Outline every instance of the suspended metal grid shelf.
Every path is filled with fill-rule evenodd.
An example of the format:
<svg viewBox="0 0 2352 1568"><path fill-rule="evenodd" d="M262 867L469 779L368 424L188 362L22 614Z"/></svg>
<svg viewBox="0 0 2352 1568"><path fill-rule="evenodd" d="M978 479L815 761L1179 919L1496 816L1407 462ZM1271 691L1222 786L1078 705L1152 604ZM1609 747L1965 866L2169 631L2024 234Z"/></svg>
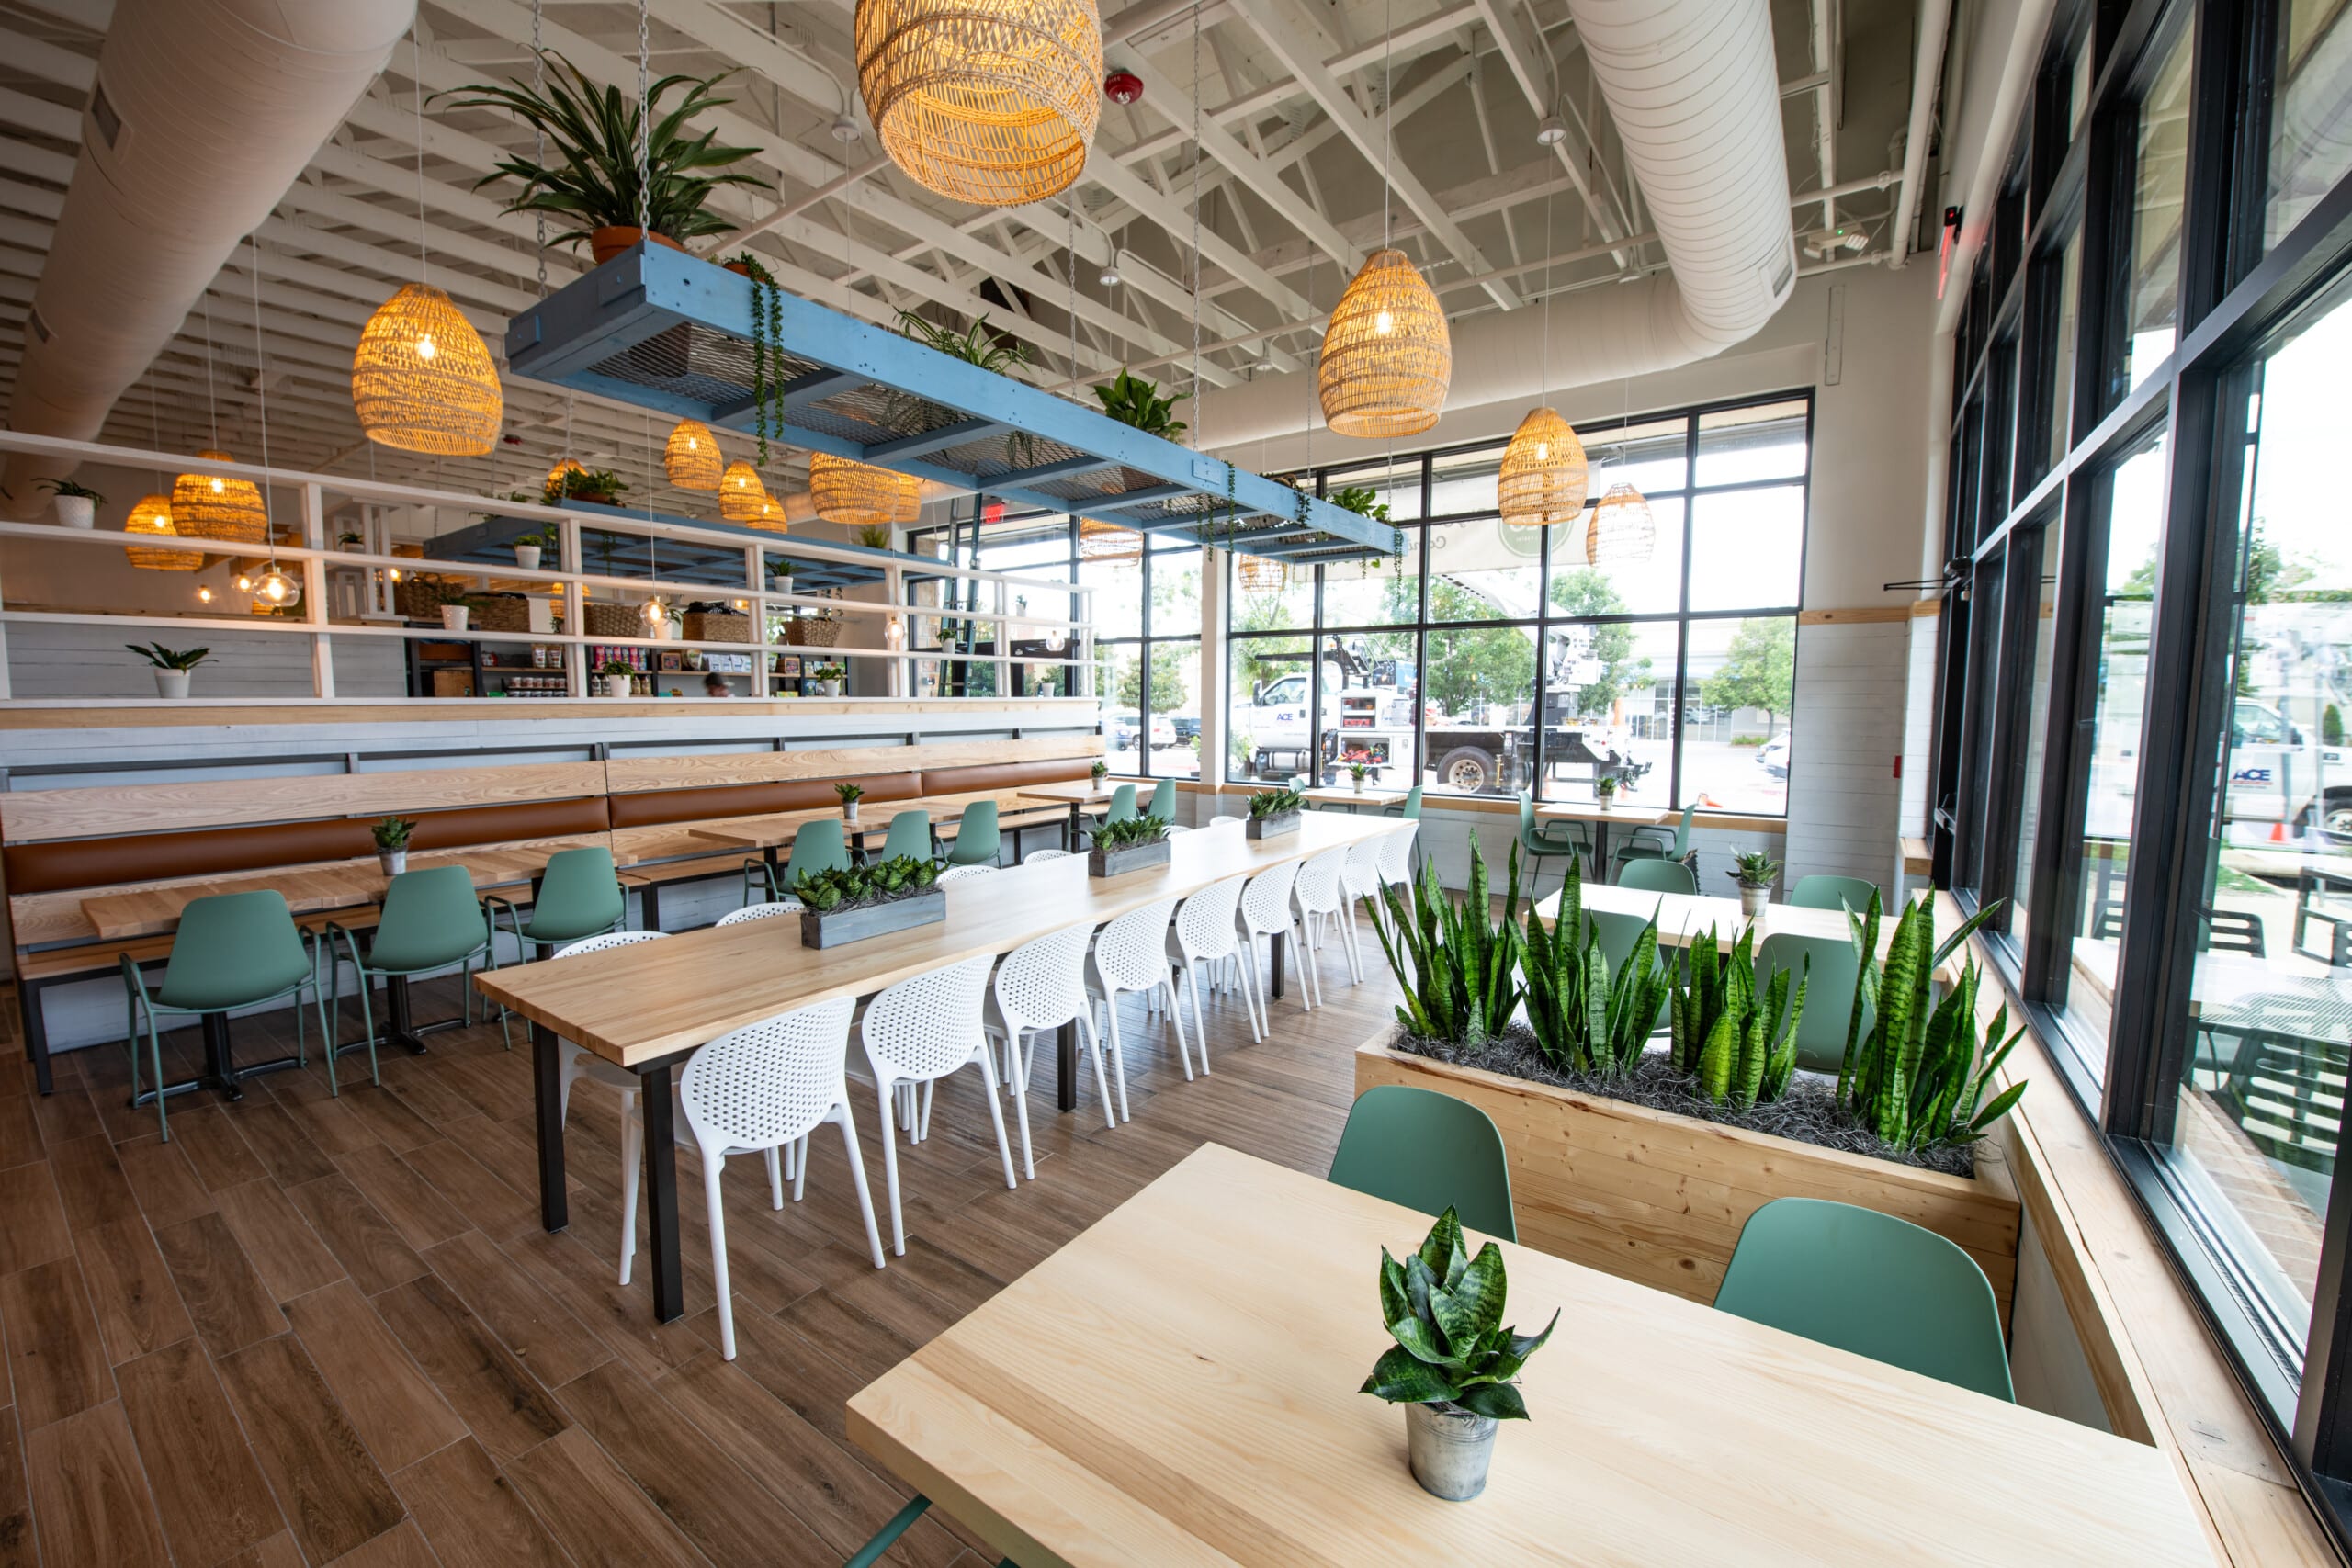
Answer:
<svg viewBox="0 0 2352 1568"><path fill-rule="evenodd" d="M564 505L582 517L582 550L585 569L605 576L658 578L666 582L706 584L744 593L744 544L759 543L770 557L794 561L796 592L883 582L887 565L901 568L907 583L933 580L937 562L930 558L827 539L817 541L828 551L853 554L872 561L820 560L793 547L791 536L737 525L573 500ZM424 546L427 560L511 567L515 539L538 533L546 525L529 519L492 516L435 536ZM596 529L586 519L594 515L681 525L729 536L706 542Z"/></svg>
<svg viewBox="0 0 2352 1568"><path fill-rule="evenodd" d="M786 443L840 455L1046 512L1080 513L1148 532L1182 535L1261 557L1302 561L1358 558L1397 552L1398 531L1258 475L1120 423L1095 412L784 292L776 369ZM639 244L511 320L505 342L508 364L514 375L741 431L752 430L759 415L754 396L752 281L684 253Z"/></svg>

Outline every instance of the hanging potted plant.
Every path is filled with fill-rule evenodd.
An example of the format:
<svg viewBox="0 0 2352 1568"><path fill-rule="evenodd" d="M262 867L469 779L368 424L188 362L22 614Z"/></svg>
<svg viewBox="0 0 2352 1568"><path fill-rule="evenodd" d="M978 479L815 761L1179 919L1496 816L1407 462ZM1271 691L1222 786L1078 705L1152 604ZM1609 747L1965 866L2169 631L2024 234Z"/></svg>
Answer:
<svg viewBox="0 0 2352 1568"><path fill-rule="evenodd" d="M413 821L388 816L374 825L371 831L377 849L380 870L389 877L405 873L410 837L416 824Z"/></svg>
<svg viewBox="0 0 2352 1568"><path fill-rule="evenodd" d="M551 478L541 496L542 504L558 507L568 500L617 506L629 485L613 470L566 468Z"/></svg>
<svg viewBox="0 0 2352 1568"><path fill-rule="evenodd" d="M176 650L168 649L158 643L145 646L124 645L146 660L153 669L159 697L180 701L188 697L193 668L209 660L209 648Z"/></svg>
<svg viewBox="0 0 2352 1568"><path fill-rule="evenodd" d="M932 321L913 310L900 309L901 334L948 356L995 374L1010 376L1015 368L1036 363L1033 347L990 327L985 315L963 332ZM919 434L941 421L933 412L940 406L911 393L893 392L886 404L885 422L903 434ZM1029 434L1015 430L1005 434L1007 461L1014 468L1027 468L1034 462L1035 440Z"/></svg>
<svg viewBox="0 0 2352 1568"><path fill-rule="evenodd" d="M1189 424L1173 417L1176 404L1191 395L1183 391L1162 395L1158 384L1124 368L1112 382L1095 384L1092 389L1105 414L1114 421L1172 442L1181 440ZM1136 469L1122 468L1120 485L1122 491L1141 489L1157 482L1153 476Z"/></svg>
<svg viewBox="0 0 2352 1568"><path fill-rule="evenodd" d="M1409 1466L1420 1486L1441 1499L1464 1502L1484 1492L1499 1421L1529 1417L1515 1378L1556 1326L1558 1312L1537 1336L1522 1336L1502 1323L1508 1294L1507 1269L1498 1244L1489 1239L1474 1258L1469 1256L1456 1212L1450 1206L1402 1266L1383 1247L1378 1285L1382 1318L1396 1344L1383 1354L1359 1391L1406 1407Z"/></svg>
<svg viewBox="0 0 2352 1568"><path fill-rule="evenodd" d="M617 660L608 660L600 666L598 672L603 681L605 694L608 697L626 698L631 694L633 670L627 662Z"/></svg>
<svg viewBox="0 0 2352 1568"><path fill-rule="evenodd" d="M452 99L451 107L503 108L545 137L550 157L544 164L519 154L503 159L477 186L505 176L522 181L522 192L506 204L508 212L546 212L577 225L551 237L553 244L587 241L598 265L645 239L680 250L686 240L729 232L733 225L707 209L708 197L722 185L773 190L768 181L731 168L752 155L755 148L716 145L712 130L690 137L684 126L691 118L733 102L713 92L730 72L702 79L673 73L651 82L642 107L616 85L600 88L559 52L542 51L550 67L543 90L520 83L468 85L435 97ZM640 197L638 159L640 117L650 110L646 130L647 175ZM663 98L683 85L684 98L665 108Z"/></svg>
<svg viewBox="0 0 2352 1568"><path fill-rule="evenodd" d="M1742 915L1751 920L1763 916L1768 907L1771 886L1781 867L1762 852L1735 852L1733 866L1729 873L1738 884Z"/></svg>
<svg viewBox="0 0 2352 1568"><path fill-rule="evenodd" d="M40 487L48 491L53 498L53 505L62 525L68 527L86 530L95 527L95 507L106 501L102 493L69 479L45 479L37 481Z"/></svg>

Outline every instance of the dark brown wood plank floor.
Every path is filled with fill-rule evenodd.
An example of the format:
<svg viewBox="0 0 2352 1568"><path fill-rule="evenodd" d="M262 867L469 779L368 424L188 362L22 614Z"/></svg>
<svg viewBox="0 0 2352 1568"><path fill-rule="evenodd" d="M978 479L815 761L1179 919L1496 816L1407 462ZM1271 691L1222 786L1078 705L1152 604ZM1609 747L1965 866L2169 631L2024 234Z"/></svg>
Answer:
<svg viewBox="0 0 2352 1568"><path fill-rule="evenodd" d="M0 1567L174 1564L180 1568L839 1563L897 1509L908 1493L845 1441L843 1403L858 1389L1210 1138L1310 1172L1327 1168L1351 1093L1351 1051L1390 1014L1395 991L1367 931L1367 984L1352 987L1337 949L1322 960L1327 1006L1307 1014L1293 994L1272 1007L1272 1037L1253 1046L1239 998L1207 1000L1213 1073L1184 1082L1168 1027L1130 997L1122 1011L1133 1121L1106 1131L1089 1076L1074 1116L1055 1113L1049 1080L1032 1086L1035 1179L1005 1189L977 1073L941 1086L927 1143L900 1150L909 1252L871 1269L838 1135L820 1130L805 1201L771 1211L760 1161L736 1160L726 1183L740 1359L720 1359L699 1168L685 1146L679 1156L687 1316L657 1326L645 1281L618 1286L617 1100L593 1082L577 1086L569 1122L571 1227L552 1236L537 1226L528 1041L507 1053L495 1025L431 1036L429 1055L385 1054L379 1089L348 1055L335 1099L314 1048L309 1068L247 1080L241 1103L203 1092L174 1100L167 1145L151 1110L130 1109L122 1046L58 1057L54 1096L38 1098L20 1062L0 1074L0 1321L9 1401L0 1415ZM994 1557L934 1513L886 1560L927 1568L976 1568ZM861 1139L887 1242L878 1106L853 1081ZM290 1048L290 1015L238 1021L238 1053L255 1060ZM448 979L419 987L420 1018L453 1012L459 992ZM192 1030L166 1038L167 1071L187 1073L198 1043ZM1051 1080L1050 1041L1040 1039L1037 1076Z"/></svg>

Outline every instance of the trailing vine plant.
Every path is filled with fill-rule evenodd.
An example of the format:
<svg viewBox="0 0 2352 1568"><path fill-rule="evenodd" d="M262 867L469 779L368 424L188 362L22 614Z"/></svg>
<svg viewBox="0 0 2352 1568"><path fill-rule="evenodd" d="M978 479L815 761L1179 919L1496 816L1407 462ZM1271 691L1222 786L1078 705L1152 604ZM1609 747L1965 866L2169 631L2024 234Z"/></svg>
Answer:
<svg viewBox="0 0 2352 1568"><path fill-rule="evenodd" d="M763 468L768 462L771 434L780 444L784 427L780 384L782 317L781 292L771 272L749 251L741 253L733 259L752 283L752 360L755 431L758 443L756 465Z"/></svg>

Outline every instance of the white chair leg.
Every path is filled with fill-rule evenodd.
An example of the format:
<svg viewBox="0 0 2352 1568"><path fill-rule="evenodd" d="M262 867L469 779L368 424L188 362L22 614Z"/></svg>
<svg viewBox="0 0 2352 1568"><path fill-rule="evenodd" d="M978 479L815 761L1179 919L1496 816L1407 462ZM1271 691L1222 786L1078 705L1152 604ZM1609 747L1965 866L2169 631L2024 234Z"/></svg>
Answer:
<svg viewBox="0 0 2352 1568"><path fill-rule="evenodd" d="M1364 979L1359 936L1358 922L1351 903L1346 909L1345 923L1348 943L1348 954L1352 984L1362 985Z"/></svg>
<svg viewBox="0 0 2352 1568"><path fill-rule="evenodd" d="M794 1142L790 1153L793 1183L792 1201L797 1203L803 1200L809 1159L808 1134ZM859 1173L862 1180L862 1169Z"/></svg>
<svg viewBox="0 0 2352 1568"><path fill-rule="evenodd" d="M1008 1078L1005 1088L1014 1105L1021 1140L1024 1178L1032 1180L1035 1179L1026 1101L1027 1081L1021 1052L1017 1049L1008 1049L1006 1064Z"/></svg>
<svg viewBox="0 0 2352 1568"><path fill-rule="evenodd" d="M782 1150L785 1145L774 1145L763 1151L771 1188L772 1208L781 1210L784 1205L782 1168Z"/></svg>
<svg viewBox="0 0 2352 1568"><path fill-rule="evenodd" d="M894 1083L880 1089L881 1108L885 1143L886 1185L892 1222L892 1249L896 1255L903 1256L905 1251L903 1221L900 1201L898 1165L895 1153L896 1131L891 1122L893 1091L900 1086Z"/></svg>
<svg viewBox="0 0 2352 1568"><path fill-rule="evenodd" d="M1182 1023L1180 1001L1172 972L1170 978L1164 982L1168 1001L1168 1018L1179 1045L1180 1056L1188 1082L1193 1078L1189 1047Z"/></svg>
<svg viewBox="0 0 2352 1568"><path fill-rule="evenodd" d="M718 1305L723 1359L732 1360L736 1354L720 1185L725 1156L717 1150L704 1150L703 1159L713 1260L714 1284Z"/></svg>
<svg viewBox="0 0 2352 1568"><path fill-rule="evenodd" d="M1254 965L1246 967L1237 964L1234 971L1238 987L1241 993L1254 1043L1261 1043L1263 1040L1263 1025L1259 1008L1259 1000L1255 987Z"/></svg>
<svg viewBox="0 0 2352 1568"><path fill-rule="evenodd" d="M910 1143L919 1143L927 1139L936 1082L932 1079L922 1086L919 1105L917 1129Z"/></svg>
<svg viewBox="0 0 2352 1568"><path fill-rule="evenodd" d="M1212 1071L1208 1057L1207 1035L1196 968L1189 965L1185 971L1187 987L1191 996L1195 1024L1195 1032L1201 1045L1201 1074L1207 1077Z"/></svg>
<svg viewBox="0 0 2352 1568"><path fill-rule="evenodd" d="M1099 1100L1105 1118L1106 1129L1115 1128L1117 1123L1106 1075L1102 1042L1096 1032L1091 1010L1080 1014L1078 1021L1083 1027L1086 1049L1091 1059L1097 1081Z"/></svg>
<svg viewBox="0 0 2352 1568"><path fill-rule="evenodd" d="M623 1192L618 1281L622 1286L630 1283L636 1240L636 1223L642 1156L642 1139L638 1124L634 1094L623 1096L620 1140Z"/></svg>
<svg viewBox="0 0 2352 1568"><path fill-rule="evenodd" d="M989 1052L984 1049L975 1056L984 1079L987 1102L999 1145L1005 1182L1008 1189L1015 1188L1017 1183L1010 1145L999 1100L996 1073Z"/></svg>
<svg viewBox="0 0 2352 1568"><path fill-rule="evenodd" d="M849 1104L845 1100L835 1108L835 1114L842 1133L846 1153L868 1241L873 1264L878 1270L886 1266L866 1176ZM800 1167L805 1175L806 1160L805 1152ZM886 1117L885 1134L889 1135Z"/></svg>
<svg viewBox="0 0 2352 1568"><path fill-rule="evenodd" d="M1114 1001L1106 999L1104 1008L1108 1049L1117 1076L1119 1117L1123 1121L1131 1120L1128 1107L1126 1078L1124 1066L1124 1055L1117 1024Z"/></svg>

